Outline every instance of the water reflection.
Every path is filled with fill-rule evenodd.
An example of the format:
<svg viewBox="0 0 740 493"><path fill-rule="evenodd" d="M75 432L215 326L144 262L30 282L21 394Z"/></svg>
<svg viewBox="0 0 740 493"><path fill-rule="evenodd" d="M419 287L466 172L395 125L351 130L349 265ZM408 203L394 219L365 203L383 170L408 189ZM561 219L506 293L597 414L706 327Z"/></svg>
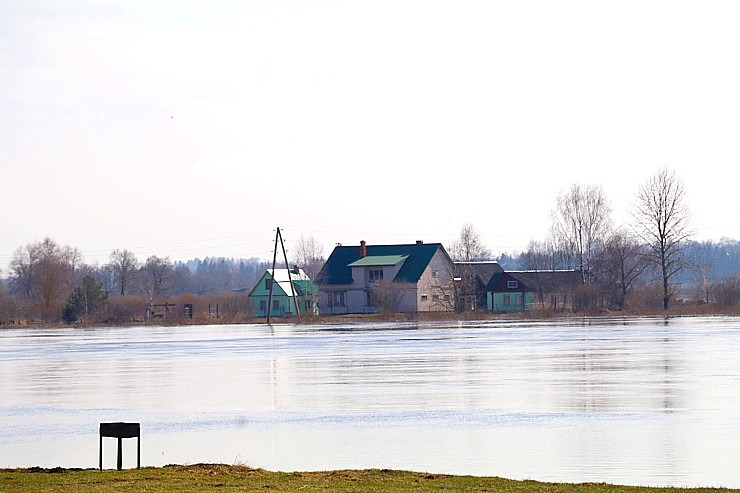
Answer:
<svg viewBox="0 0 740 493"><path fill-rule="evenodd" d="M95 467L97 459L97 424L104 421L142 422L142 462L146 465L195 462L241 462L270 469L291 470L380 467L574 482L589 481L660 485L740 486L740 474L733 467L740 455L740 427L735 418L740 406L739 333L737 318L688 319L562 320L551 322L491 322L299 325L266 325L20 330L0 331L0 378L4 382L0 408L0 467L32 466Z"/></svg>

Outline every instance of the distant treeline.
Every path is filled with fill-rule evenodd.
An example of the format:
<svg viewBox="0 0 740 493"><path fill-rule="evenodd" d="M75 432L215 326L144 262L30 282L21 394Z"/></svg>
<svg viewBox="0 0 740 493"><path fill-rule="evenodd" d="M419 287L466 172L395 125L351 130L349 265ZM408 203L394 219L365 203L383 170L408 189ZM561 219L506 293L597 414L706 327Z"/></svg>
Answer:
<svg viewBox="0 0 740 493"><path fill-rule="evenodd" d="M118 323L141 320L153 312L150 305L173 302L172 316L183 317L182 306L190 304L200 316L227 318L236 321L250 319L251 307L245 297L271 263L263 259L211 258L172 262L168 257L150 256L142 262L127 250L112 251L109 263L101 266L85 264L78 249L59 245L49 238L42 241L19 248L13 256L4 277L0 279L0 326L32 321L101 322ZM720 241L687 242L684 252L690 262L680 273L676 283L681 286L682 298L708 302L709 286L731 277L736 285L740 272L740 241L724 239ZM527 251L513 255L489 255L488 260L495 260L506 270L533 270L539 246L534 243ZM311 278L317 275L324 260L322 255L295 259L291 262L304 268ZM551 250L548 268L575 269L572 257ZM645 286L654 281L647 270L640 281Z"/></svg>
<svg viewBox="0 0 740 493"><path fill-rule="evenodd" d="M718 281L729 275L740 274L740 241L732 239L723 239L717 242L713 241L705 241L701 242L691 241L686 242L684 253L689 262L688 266L680 271L677 281L686 284L699 281L704 281L703 276L707 276L706 280L711 282ZM532 270L531 258L534 254L531 247L527 251L514 255L502 254L494 259L506 270ZM554 256L558 259L553 268L562 269L572 269L577 268L566 255Z"/></svg>

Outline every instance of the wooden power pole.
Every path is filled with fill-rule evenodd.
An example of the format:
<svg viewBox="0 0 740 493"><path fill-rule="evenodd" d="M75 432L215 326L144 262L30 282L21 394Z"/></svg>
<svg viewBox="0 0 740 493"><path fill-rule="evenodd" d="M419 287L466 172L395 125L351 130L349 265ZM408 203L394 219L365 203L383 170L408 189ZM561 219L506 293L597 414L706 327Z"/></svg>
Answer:
<svg viewBox="0 0 740 493"><path fill-rule="evenodd" d="M272 280L270 284L270 289L268 298L267 315L267 323L270 323L271 319L273 290L275 283L275 273L277 254L277 250L278 240L280 243L284 259L286 269L288 273L288 278L291 290L291 294L293 299L297 317L300 318L300 311L293 284L292 285L291 271L288 262L283 240L280 229L278 226L276 233L271 274Z"/></svg>

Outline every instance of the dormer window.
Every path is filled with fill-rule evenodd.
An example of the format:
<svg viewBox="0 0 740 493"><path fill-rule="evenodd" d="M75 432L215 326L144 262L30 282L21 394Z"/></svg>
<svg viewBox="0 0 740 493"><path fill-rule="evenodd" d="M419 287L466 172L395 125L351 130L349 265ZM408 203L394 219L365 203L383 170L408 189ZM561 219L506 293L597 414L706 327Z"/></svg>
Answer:
<svg viewBox="0 0 740 493"><path fill-rule="evenodd" d="M381 269L372 269L368 271L368 276L369 282L373 282L378 281L383 279L383 270Z"/></svg>
<svg viewBox="0 0 740 493"><path fill-rule="evenodd" d="M511 280L507 282L507 288L510 289L514 289L518 288L518 281L514 280Z"/></svg>

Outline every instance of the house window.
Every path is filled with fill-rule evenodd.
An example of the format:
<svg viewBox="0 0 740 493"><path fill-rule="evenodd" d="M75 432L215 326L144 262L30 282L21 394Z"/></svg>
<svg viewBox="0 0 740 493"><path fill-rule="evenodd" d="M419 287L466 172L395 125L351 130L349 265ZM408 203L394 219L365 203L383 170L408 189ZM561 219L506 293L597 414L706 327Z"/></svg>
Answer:
<svg viewBox="0 0 740 493"><path fill-rule="evenodd" d="M269 279L265 279L265 290L270 291L272 287L273 280L270 277Z"/></svg>
<svg viewBox="0 0 740 493"><path fill-rule="evenodd" d="M346 306L346 291L333 291L328 293L328 303L329 307L334 306L342 307Z"/></svg>
<svg viewBox="0 0 740 493"><path fill-rule="evenodd" d="M280 310L280 301L278 300L273 300L273 310Z"/></svg>
<svg viewBox="0 0 740 493"><path fill-rule="evenodd" d="M437 294L433 294L432 297L432 301L437 302L439 301L439 295Z"/></svg>
<svg viewBox="0 0 740 493"><path fill-rule="evenodd" d="M445 302L449 302L451 300L451 296L449 294L445 294L444 296L444 300Z"/></svg>
<svg viewBox="0 0 740 493"><path fill-rule="evenodd" d="M428 295L424 294L422 294L421 297L421 301L424 302L428 301Z"/></svg>
<svg viewBox="0 0 740 493"><path fill-rule="evenodd" d="M511 297L509 294L505 294L503 297L503 302L504 306L510 306L511 304Z"/></svg>
<svg viewBox="0 0 740 493"><path fill-rule="evenodd" d="M378 281L383 279L383 270L381 269L372 269L374 270L369 270L369 282L373 282Z"/></svg>
<svg viewBox="0 0 740 493"><path fill-rule="evenodd" d="M514 304L518 306L521 305L521 294L515 294L514 297Z"/></svg>
<svg viewBox="0 0 740 493"><path fill-rule="evenodd" d="M261 312L265 312L267 308L267 301L265 300L260 300L259 308Z"/></svg>
<svg viewBox="0 0 740 493"><path fill-rule="evenodd" d="M372 291L365 291L365 305L368 306L374 306L373 300Z"/></svg>
<svg viewBox="0 0 740 493"><path fill-rule="evenodd" d="M438 276L438 271L436 270L432 270L431 275L432 278L436 279Z"/></svg>
<svg viewBox="0 0 740 493"><path fill-rule="evenodd" d="M518 281L515 280L511 281L511 280L507 282L507 288L511 289L515 289L518 288Z"/></svg>

